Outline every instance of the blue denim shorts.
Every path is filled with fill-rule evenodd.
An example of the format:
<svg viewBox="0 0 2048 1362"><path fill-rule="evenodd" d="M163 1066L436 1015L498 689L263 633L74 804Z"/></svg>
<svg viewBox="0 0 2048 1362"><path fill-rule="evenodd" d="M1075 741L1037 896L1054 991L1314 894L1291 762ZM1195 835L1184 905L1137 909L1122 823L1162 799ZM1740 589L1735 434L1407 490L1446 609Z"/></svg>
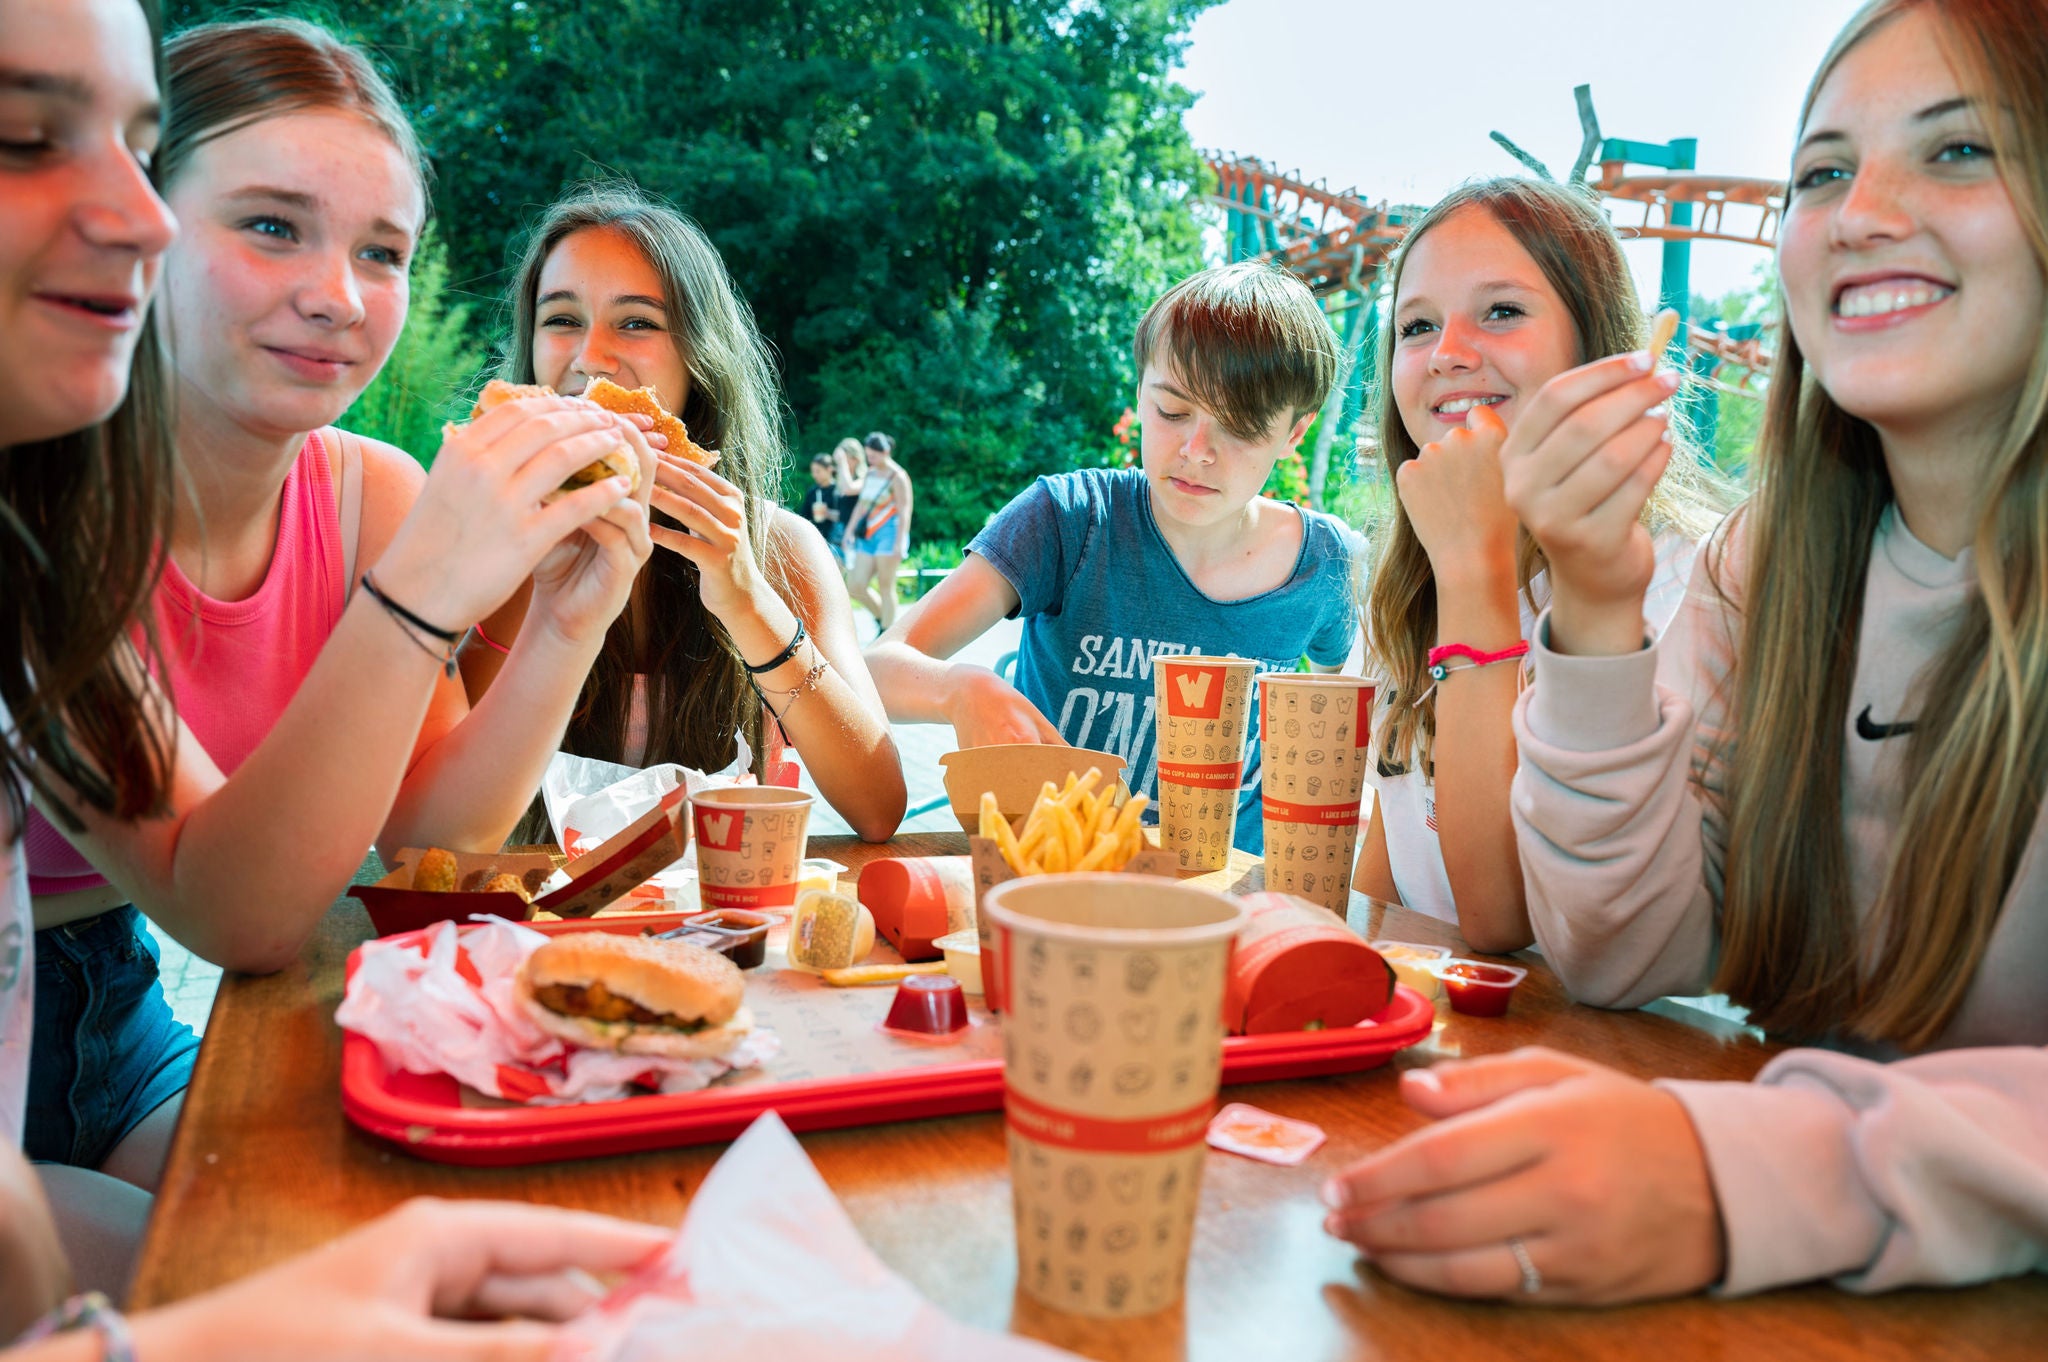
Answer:
<svg viewBox="0 0 2048 1362"><path fill-rule="evenodd" d="M35 1017L24 1150L32 1160L97 1169L144 1117L189 1086L200 1038L173 1014L160 986L158 949L135 907L131 905L35 933Z"/></svg>
<svg viewBox="0 0 2048 1362"><path fill-rule="evenodd" d="M851 539L848 551L875 556L901 556L905 551L901 541L901 519L892 519L874 533Z"/></svg>

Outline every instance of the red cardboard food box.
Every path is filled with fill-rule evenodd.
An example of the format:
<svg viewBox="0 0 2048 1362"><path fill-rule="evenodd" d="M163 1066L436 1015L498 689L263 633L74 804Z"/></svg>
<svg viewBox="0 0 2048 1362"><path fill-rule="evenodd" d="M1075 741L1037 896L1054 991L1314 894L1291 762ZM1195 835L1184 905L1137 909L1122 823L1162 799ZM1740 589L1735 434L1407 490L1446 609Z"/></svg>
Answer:
<svg viewBox="0 0 2048 1362"><path fill-rule="evenodd" d="M355 886L348 892L363 903L379 936L419 929L442 920L462 921L479 912L516 920L529 920L537 909L566 918L586 918L619 899L680 858L687 848L686 791L680 785L640 818L590 852L564 866L569 882L528 904L512 893L475 891L433 892L412 889L413 868L424 849L403 848L389 873L374 885ZM459 884L480 884L499 872L520 875L532 892L554 872L553 859L545 853L455 853Z"/></svg>

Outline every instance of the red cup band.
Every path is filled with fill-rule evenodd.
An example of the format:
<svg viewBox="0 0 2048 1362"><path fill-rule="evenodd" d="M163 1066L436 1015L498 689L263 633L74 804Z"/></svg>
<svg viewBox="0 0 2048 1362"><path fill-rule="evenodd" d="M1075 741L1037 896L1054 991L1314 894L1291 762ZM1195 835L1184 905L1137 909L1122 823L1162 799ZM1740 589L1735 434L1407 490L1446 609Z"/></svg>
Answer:
<svg viewBox="0 0 2048 1362"><path fill-rule="evenodd" d="M1324 826L1356 826L1360 820L1360 800L1341 805L1316 805L1292 803L1271 798L1262 798L1262 810L1264 818L1278 822Z"/></svg>
<svg viewBox="0 0 2048 1362"><path fill-rule="evenodd" d="M712 885L700 881L700 901L714 908L786 907L794 904L799 886L793 882L785 885L750 887Z"/></svg>
<svg viewBox="0 0 2048 1362"><path fill-rule="evenodd" d="M1159 781L1185 787L1218 790L1239 788L1242 781L1242 761L1210 764L1159 763L1157 769Z"/></svg>
<svg viewBox="0 0 2048 1362"><path fill-rule="evenodd" d="M1006 1085L1005 1110L1007 1123L1022 1135L1044 1144L1081 1152L1136 1154L1170 1152L1202 1142L1214 1109L1213 1096L1180 1113L1129 1120L1109 1120L1054 1110Z"/></svg>

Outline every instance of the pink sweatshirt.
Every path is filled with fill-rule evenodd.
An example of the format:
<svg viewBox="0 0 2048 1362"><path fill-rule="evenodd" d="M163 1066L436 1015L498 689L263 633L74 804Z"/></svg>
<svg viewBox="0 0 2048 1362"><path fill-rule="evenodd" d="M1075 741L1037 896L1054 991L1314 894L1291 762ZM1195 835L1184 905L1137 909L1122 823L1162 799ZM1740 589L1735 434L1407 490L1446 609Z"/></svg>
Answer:
<svg viewBox="0 0 2048 1362"><path fill-rule="evenodd" d="M1960 1283L2048 1268L2048 869L2048 803L2044 806L1963 1009L1931 1053L1901 1060L1807 1048L1780 1054L1751 1083L1663 1082L1685 1105L1702 1141L1727 1228L1726 1293L1744 1293L1825 1276L1860 1292L1920 1283ZM1514 715L1521 760L1512 793L1532 925L1544 953L1576 999L1603 1006L1634 1007L1664 995L1705 993L1715 963L1726 834L1719 808L1700 793L1722 788L1725 771L1708 757L1733 720L1714 692L1732 669L1740 625L1707 578L1703 552L1687 599L1666 635L1641 653L1611 658L1564 657L1547 649L1547 617L1532 642L1535 677ZM1914 678L1949 642L1975 580L1969 552L1951 561L1913 538L1893 509L1873 537L1854 683L1845 724L1844 822L1855 910L1870 912L1895 838L1905 740L1885 730L1919 712Z"/></svg>
<svg viewBox="0 0 2048 1362"><path fill-rule="evenodd" d="M309 435L282 488L277 541L264 581L247 599L226 603L201 594L173 562L169 564L150 605L177 712L224 775L233 773L258 746L284 712L339 621L347 600L342 536L328 450L318 431ZM93 888L106 882L58 830L32 810L24 830L31 891L38 895Z"/></svg>

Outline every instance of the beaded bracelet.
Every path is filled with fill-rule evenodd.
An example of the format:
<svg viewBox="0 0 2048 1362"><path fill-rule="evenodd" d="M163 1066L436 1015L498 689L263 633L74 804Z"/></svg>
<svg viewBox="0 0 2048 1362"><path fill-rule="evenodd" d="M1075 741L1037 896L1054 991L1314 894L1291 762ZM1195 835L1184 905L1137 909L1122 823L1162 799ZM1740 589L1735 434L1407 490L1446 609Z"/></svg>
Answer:
<svg viewBox="0 0 2048 1362"><path fill-rule="evenodd" d="M28 1343L83 1326L89 1327L99 1334L103 1345L104 1362L135 1362L136 1356L131 1332L125 1319L102 1292L92 1291L71 1297L39 1320L17 1339L16 1343Z"/></svg>

